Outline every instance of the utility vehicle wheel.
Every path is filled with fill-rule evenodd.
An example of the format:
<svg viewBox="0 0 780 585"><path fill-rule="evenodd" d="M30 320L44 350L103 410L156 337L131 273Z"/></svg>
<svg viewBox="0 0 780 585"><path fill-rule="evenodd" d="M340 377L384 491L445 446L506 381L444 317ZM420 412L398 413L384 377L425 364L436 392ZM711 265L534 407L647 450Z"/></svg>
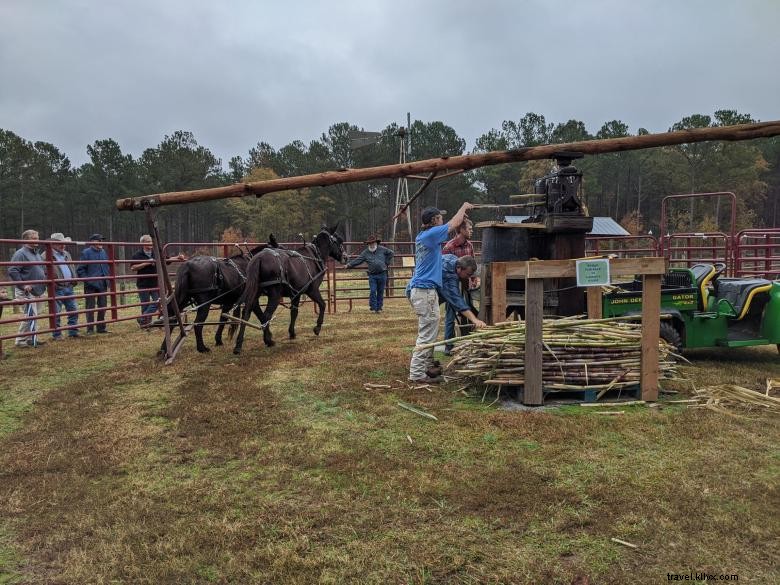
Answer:
<svg viewBox="0 0 780 585"><path fill-rule="evenodd" d="M681 335L671 323L665 322L660 323L660 337L675 348L675 352L679 354L682 352L683 346Z"/></svg>

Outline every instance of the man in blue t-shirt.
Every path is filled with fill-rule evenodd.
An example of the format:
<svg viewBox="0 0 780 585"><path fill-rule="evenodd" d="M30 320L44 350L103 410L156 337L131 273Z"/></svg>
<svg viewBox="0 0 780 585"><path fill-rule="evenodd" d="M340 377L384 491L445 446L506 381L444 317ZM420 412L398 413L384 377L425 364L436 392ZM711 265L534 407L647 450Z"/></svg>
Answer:
<svg viewBox="0 0 780 585"><path fill-rule="evenodd" d="M442 245L448 241L448 234L457 230L466 218L466 213L474 206L466 201L448 223L443 223L443 212L435 207L429 207L423 210L421 218L422 229L415 239L415 272L407 287L407 295L418 319L418 334L416 345L420 346L435 341L438 335L440 315L438 293L442 286ZM418 383L438 383L440 378L429 378L426 374L426 370L433 365L433 349L414 351L411 358L409 380Z"/></svg>

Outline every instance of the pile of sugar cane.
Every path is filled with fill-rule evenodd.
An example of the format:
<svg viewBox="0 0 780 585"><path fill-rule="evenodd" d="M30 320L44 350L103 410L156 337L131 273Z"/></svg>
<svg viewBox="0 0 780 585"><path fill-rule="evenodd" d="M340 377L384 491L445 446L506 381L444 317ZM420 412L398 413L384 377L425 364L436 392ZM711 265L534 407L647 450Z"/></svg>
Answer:
<svg viewBox="0 0 780 585"><path fill-rule="evenodd" d="M564 390L599 389L603 391L636 385L640 381L641 325L621 318L590 320L579 318L544 319L543 326L543 381L546 389ZM524 381L525 339L525 322L504 322L483 329L473 334L447 341L454 344L453 359L446 365L445 376L453 379L490 385L522 385ZM662 377L672 377L675 365L671 355L671 346L659 339L659 364Z"/></svg>
<svg viewBox="0 0 780 585"><path fill-rule="evenodd" d="M769 395L771 387L768 379L766 395L734 384L721 384L695 389L696 399L701 402L698 406L721 412L730 407L736 407L751 410L764 411L780 415L780 399Z"/></svg>

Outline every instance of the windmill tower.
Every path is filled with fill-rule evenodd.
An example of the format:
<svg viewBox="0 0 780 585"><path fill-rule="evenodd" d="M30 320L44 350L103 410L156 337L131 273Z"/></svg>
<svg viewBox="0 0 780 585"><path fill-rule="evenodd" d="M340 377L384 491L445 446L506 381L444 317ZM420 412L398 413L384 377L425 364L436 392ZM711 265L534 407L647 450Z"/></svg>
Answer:
<svg viewBox="0 0 780 585"><path fill-rule="evenodd" d="M396 187L395 208L391 237L391 241L395 241L399 219L398 214L409 202L408 178L404 176L398 179ZM400 128L395 134L401 138L399 148L399 164L403 164L407 162L407 157L410 151L410 134L409 134L409 126ZM406 220L409 238L414 240L414 235L412 229L411 215L407 209L407 213L403 216Z"/></svg>
<svg viewBox="0 0 780 585"><path fill-rule="evenodd" d="M408 180L405 176L399 178L396 183L394 216L390 241L395 241L399 219L397 215L409 202ZM406 163L411 151L410 146L410 113L407 113L407 126L399 128L394 135L399 137L399 164ZM355 149L371 145L380 141L381 133L377 132L355 131L349 133L351 148ZM405 216L409 238L414 239L410 214L408 210Z"/></svg>

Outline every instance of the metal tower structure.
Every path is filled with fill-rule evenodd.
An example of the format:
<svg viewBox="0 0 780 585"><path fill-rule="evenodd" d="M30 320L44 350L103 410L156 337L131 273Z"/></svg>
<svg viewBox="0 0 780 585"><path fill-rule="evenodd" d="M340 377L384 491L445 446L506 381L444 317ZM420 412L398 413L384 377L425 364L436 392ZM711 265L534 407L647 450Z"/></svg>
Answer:
<svg viewBox="0 0 780 585"><path fill-rule="evenodd" d="M392 224L391 241L395 241L398 228L399 218L403 223L403 218L398 217L399 212L409 204L410 199L407 176L403 176L397 180L395 194L395 205L394 216ZM411 152L410 119L410 113L407 113L407 126L399 128L394 135L400 137L399 148L399 164L406 164ZM359 131L350 131L349 136L351 149L357 149L375 144L381 140L381 132ZM411 217L408 209L404 215L410 240L414 239ZM416 176L412 178L421 178Z"/></svg>
<svg viewBox="0 0 780 585"><path fill-rule="evenodd" d="M399 219L398 215L401 210L409 204L409 198L408 181L406 176L403 176L398 179L396 187L395 208L391 236L391 241L395 241ZM402 127L397 131L396 135L400 137L399 158L399 164L405 164L410 151L410 114L407 112L407 128ZM412 230L411 213L409 209L402 217L405 217L408 231L409 239L414 241L414 234Z"/></svg>

